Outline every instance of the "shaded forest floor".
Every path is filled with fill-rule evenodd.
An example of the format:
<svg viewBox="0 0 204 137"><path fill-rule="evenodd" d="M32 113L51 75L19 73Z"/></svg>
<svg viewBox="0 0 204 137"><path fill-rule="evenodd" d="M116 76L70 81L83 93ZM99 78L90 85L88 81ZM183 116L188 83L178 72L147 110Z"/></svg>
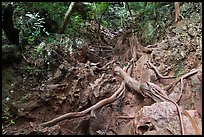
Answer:
<svg viewBox="0 0 204 137"><path fill-rule="evenodd" d="M98 30L97 24L93 22L87 32L92 38L91 40L83 39L80 48L70 51L66 43L67 37L56 34L52 36L60 43L50 43L48 38L43 40L40 45L46 47L44 56L38 56L34 61L32 58L32 47L27 46L23 56L23 61L19 64L15 64L11 68L3 67L3 76L2 85L7 91L3 92L3 98L7 98L8 101L3 101L3 116L8 118L8 120L4 119L2 129L4 134L13 134L17 135L22 134L56 134L66 135L79 134L105 134L109 135L120 134L181 134L181 127L184 126L184 134L202 134L202 123L201 119L202 113L201 98L202 62L201 58L202 52L202 15L195 10L190 15L166 28L163 40L151 45L144 45L140 40L138 34L134 34L130 28L121 32L116 34L105 28ZM70 112L79 112L57 122L43 123ZM162 95L167 95L168 99L172 100L179 106L182 116L178 116L178 110L172 102L165 99ZM155 91L151 83L153 83L159 87L158 91L164 91L165 93L161 95ZM148 87L147 91L142 89L144 85ZM88 109L95 105L97 109ZM10 77L15 76L15 80L10 80ZM113 97L115 92L120 93ZM174 76L174 78L168 78L168 76ZM183 121L179 122L182 117Z"/></svg>

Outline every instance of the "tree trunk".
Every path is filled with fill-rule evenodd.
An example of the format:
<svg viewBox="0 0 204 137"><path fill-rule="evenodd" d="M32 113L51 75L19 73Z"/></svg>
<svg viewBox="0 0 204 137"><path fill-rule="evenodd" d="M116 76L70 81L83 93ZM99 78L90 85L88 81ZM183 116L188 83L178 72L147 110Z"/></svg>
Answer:
<svg viewBox="0 0 204 137"><path fill-rule="evenodd" d="M13 12L14 10L12 5L10 4L9 4L4 7L2 7L2 29L4 30L5 34L8 39L9 43L12 44L19 45L19 34L20 30L15 28L13 22L12 15L13 17Z"/></svg>
<svg viewBox="0 0 204 137"><path fill-rule="evenodd" d="M179 18L180 14L180 6L179 8L180 4L179 2L174 2L175 12L175 22L177 22Z"/></svg>
<svg viewBox="0 0 204 137"><path fill-rule="evenodd" d="M59 28L58 32L59 34L63 33L70 19L72 11L73 8L76 3L77 2L71 2L71 3L68 10L67 11L65 15L63 23L61 27Z"/></svg>

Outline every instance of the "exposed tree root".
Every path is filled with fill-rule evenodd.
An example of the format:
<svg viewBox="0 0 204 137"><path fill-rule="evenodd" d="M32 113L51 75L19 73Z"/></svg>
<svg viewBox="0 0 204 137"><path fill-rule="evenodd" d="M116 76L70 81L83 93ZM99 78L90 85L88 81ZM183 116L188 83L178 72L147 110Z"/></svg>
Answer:
<svg viewBox="0 0 204 137"><path fill-rule="evenodd" d="M163 92L165 91L159 90L158 86L153 83L149 82L145 82L147 83L145 84L140 83L132 78L120 68L118 67L116 67L115 70L117 73L118 74L123 78L124 78L124 80L126 84L129 88L133 89L139 93L143 95L146 95L152 98L156 101L158 102L158 98L159 99L162 101L168 101L174 104L176 107L178 111L179 117L181 128L181 134L184 135L183 119L182 118L181 111L177 103L168 98L168 96ZM142 94L141 92L142 90Z"/></svg>
<svg viewBox="0 0 204 137"><path fill-rule="evenodd" d="M189 72L178 78L176 81L169 85L165 88L164 89L164 90L169 91L173 89L179 81L180 83L181 81L181 90L180 90L182 94L183 86L183 79L185 79L195 74L200 70L202 70L200 68L198 69L196 69Z"/></svg>
<svg viewBox="0 0 204 137"><path fill-rule="evenodd" d="M113 95L108 98L104 99L100 101L94 105L82 111L78 112L73 112L67 113L51 120L40 124L38 125L44 127L52 126L56 124L61 121L68 119L82 117L88 114L92 116L94 116L95 111L104 106L112 103L122 96L125 92L125 85L137 92L145 97L147 96L151 98L155 101L157 102L168 101L174 104L175 105L178 112L178 115L181 128L181 134L184 135L184 128L182 116L180 108L176 102L178 102L170 99L169 98L166 93L166 90L168 90L172 88L180 81L181 81L181 92L179 96L179 100L180 98L182 93L183 87L183 79L193 75L197 73L200 69L194 70L182 76L168 87L168 88L163 89L158 86L155 84L148 81L144 82L139 81L132 78L130 75L132 71L134 65L134 61L138 58L137 53L147 53L152 51L148 48L144 48L138 41L137 39L133 34L130 40L131 41L133 41L130 43L132 50L131 48L132 54L132 58L126 68L127 72L121 68L117 66L114 68L114 72L118 75L123 78L123 80L119 88ZM160 78L166 79L171 78L176 78L173 76L163 76L153 64L149 61L147 61L147 66L148 64L149 68L153 69ZM96 69L100 70L100 71L109 69L109 65L117 61L113 60L108 63L102 67L100 68L97 67ZM94 87L100 85L99 83L102 79L104 75L102 75L102 77L98 80L100 81L91 86L93 86ZM140 52L136 51L136 47L138 47L142 52ZM108 130L109 126L108 126L105 132Z"/></svg>
<svg viewBox="0 0 204 137"><path fill-rule="evenodd" d="M179 97L177 101L179 101L182 95L183 88L184 86L183 81L184 79L189 77L195 74L200 70L198 69L194 70L192 70L192 71L182 76L180 80L181 82L181 86L180 93Z"/></svg>
<svg viewBox="0 0 204 137"><path fill-rule="evenodd" d="M104 99L100 101L94 105L90 107L83 111L77 112L72 112L62 115L47 122L45 122L39 125L43 127L52 126L61 121L67 119L76 118L84 116L88 114L89 112L94 111L104 106L113 102L119 98L122 94L121 93L125 91L125 86L124 82L122 82L119 88L111 97Z"/></svg>
<svg viewBox="0 0 204 137"><path fill-rule="evenodd" d="M94 115L94 111L108 104L112 103L124 94L125 90L125 82L123 81L120 86L119 88L111 97L104 99L100 101L94 105L90 107L83 111L77 112L73 112L67 113L51 120L47 122L45 122L41 124L38 125L44 127L51 126L52 126L59 122L64 120L67 119L76 118L84 116L88 114L89 112L92 115ZM127 71L127 73L129 76L132 70L132 67L130 67L130 63L127 68L125 68ZM109 63L104 66L106 66L114 62L115 61L113 61L109 62Z"/></svg>
<svg viewBox="0 0 204 137"><path fill-rule="evenodd" d="M147 61L147 65L150 67L148 68L152 68L160 78L166 79L173 78L177 78L174 76L163 76L155 66L149 61Z"/></svg>
<svg viewBox="0 0 204 137"><path fill-rule="evenodd" d="M97 70L102 70L100 71L104 70L107 70L108 68L107 67L111 64L115 62L117 60L113 60L107 63L107 64L100 68L97 68Z"/></svg>

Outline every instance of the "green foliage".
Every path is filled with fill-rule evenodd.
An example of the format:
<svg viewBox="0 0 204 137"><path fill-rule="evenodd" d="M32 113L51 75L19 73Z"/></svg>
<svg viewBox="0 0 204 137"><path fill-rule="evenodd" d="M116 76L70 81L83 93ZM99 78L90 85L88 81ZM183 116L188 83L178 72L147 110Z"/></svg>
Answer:
<svg viewBox="0 0 204 137"><path fill-rule="evenodd" d="M37 68L36 70L35 68L30 66L26 66L25 71L26 72L31 76L35 76L37 72Z"/></svg>
<svg viewBox="0 0 204 137"><path fill-rule="evenodd" d="M88 12L89 18L89 19L93 19L94 18L98 20L101 20L99 19L103 16L101 15L104 14L108 8L110 4L109 2L94 2L90 4L89 7L90 11Z"/></svg>
<svg viewBox="0 0 204 137"><path fill-rule="evenodd" d="M39 38L41 33L40 28L37 28L34 32L33 31L29 37L28 35L28 44L32 45L35 44L36 40Z"/></svg>
<svg viewBox="0 0 204 137"><path fill-rule="evenodd" d="M68 8L68 5L64 2L33 2L33 7L35 7L37 9L46 9L52 20L55 20L61 23Z"/></svg>
<svg viewBox="0 0 204 137"><path fill-rule="evenodd" d="M94 6L95 14L98 15L102 14L104 12L106 12L104 11L108 8L109 4L108 2L97 2L92 6Z"/></svg>
<svg viewBox="0 0 204 137"><path fill-rule="evenodd" d="M46 47L46 45L43 41L42 43L35 47L32 53L32 58L35 59L39 56L44 56L45 49Z"/></svg>
<svg viewBox="0 0 204 137"><path fill-rule="evenodd" d="M133 3L129 3L129 4L131 8L131 10L132 8L134 12L137 16L138 15L144 14L146 6L145 7L145 2L131 2Z"/></svg>
<svg viewBox="0 0 204 137"><path fill-rule="evenodd" d="M27 15L23 18L19 20L18 20L20 28L21 28L21 33L19 34L23 36L20 36L25 38L23 39L27 39L28 43L31 45L33 45L40 36L41 34L41 29L43 29L43 26L39 23L43 22L43 19L38 17L38 15L36 14L25 14Z"/></svg>
<svg viewBox="0 0 204 137"><path fill-rule="evenodd" d="M47 39L47 41L45 41L41 42L38 46L35 46L31 53L33 61L34 60L35 60L35 64L36 63L34 67L27 68L27 70L26 70L29 74L33 76L34 75L36 76L43 75L41 71L41 69L52 70L53 68L53 64L57 65L54 63L56 63L55 60L57 55L56 50L56 48L59 48L59 46L56 47L52 44L48 43L49 40L53 41L53 43L55 43L54 39L50 38L52 39ZM61 56L63 56L62 53Z"/></svg>
<svg viewBox="0 0 204 137"><path fill-rule="evenodd" d="M184 73L184 63L183 62L179 62L174 68L174 72L175 72L174 76L177 77Z"/></svg>
<svg viewBox="0 0 204 137"><path fill-rule="evenodd" d="M166 26L168 26L171 22L171 17L173 9L173 3L165 2L132 2L130 3L129 1L130 9L132 10L132 14L135 16L136 25L135 29L139 30L139 36L141 37L142 41L145 45L152 44L159 40L158 38L162 39L161 34L164 33Z"/></svg>
<svg viewBox="0 0 204 137"><path fill-rule="evenodd" d="M48 39L48 43L53 43L55 41L54 38L50 37Z"/></svg>
<svg viewBox="0 0 204 137"><path fill-rule="evenodd" d="M156 8L155 2L147 2L147 4L145 8L144 9L145 14L152 15L154 15L154 12Z"/></svg>
<svg viewBox="0 0 204 137"><path fill-rule="evenodd" d="M3 30L2 28L2 43L6 42L7 40L7 38L4 31Z"/></svg>
<svg viewBox="0 0 204 137"><path fill-rule="evenodd" d="M32 9L32 2L16 2L14 3L15 11L18 15L26 14L25 13Z"/></svg>
<svg viewBox="0 0 204 137"><path fill-rule="evenodd" d="M39 38L41 38L42 31L44 31L46 33L44 30L43 26L41 24L45 22L44 18L39 17L38 15L38 11L44 11L44 10L48 12L48 18L50 19L52 27L51 30L57 30L57 29L59 25L63 20L64 18L64 14L66 13L67 7L68 9L67 3L61 2L21 2L17 3L14 3L15 10L14 15L14 23L16 27L21 29L20 35L20 39L23 40L25 40L29 43L27 44L33 45L37 43Z"/></svg>
<svg viewBox="0 0 204 137"><path fill-rule="evenodd" d="M79 34L86 29L86 25L85 24L91 20L94 19L103 26L109 28L117 30L121 29L125 25L131 24L132 20L129 15L129 12L126 5L126 8L123 2L93 2L91 3L87 3L83 15L78 11L74 11L74 13L71 17L70 21L64 33L71 35L69 36L74 36L78 33ZM144 44L153 44L151 43L159 40L155 39L160 35L168 23L170 23L166 21L170 20L170 15L172 14L172 10L173 4L166 2L160 3L162 2L129 2L128 4L135 19L136 24L134 29L139 31L139 33L142 32L140 35L143 40ZM64 16L69 6L70 2L20 2L15 4L16 6L15 11L18 13L26 13L30 10L32 14L37 10L44 10L48 11L48 17L57 22L57 23L52 25L56 28L63 22ZM39 29L31 30L26 30L23 26L24 32L23 36L27 39L29 44L35 44L41 34L40 33ZM26 22L28 20L22 19ZM165 14L162 12L165 11Z"/></svg>
<svg viewBox="0 0 204 137"><path fill-rule="evenodd" d="M73 28L80 28L80 27L84 22L81 16L82 15L76 14L74 17L73 15L71 19Z"/></svg>
<svg viewBox="0 0 204 137"><path fill-rule="evenodd" d="M67 27L67 30L66 28L65 33L69 34L70 36L74 36L75 34L76 33L81 32L84 27L85 29L85 21L83 20L81 15L79 14L73 14L75 15L71 16L71 20Z"/></svg>
<svg viewBox="0 0 204 137"><path fill-rule="evenodd" d="M9 107L7 107L4 103L3 107L4 106L2 110L3 111L2 114L2 121L7 124L10 125L14 125L15 123L13 116L13 114L11 114Z"/></svg>
<svg viewBox="0 0 204 137"><path fill-rule="evenodd" d="M105 27L109 27L109 25L108 21L104 20L102 20L101 24Z"/></svg>
<svg viewBox="0 0 204 137"><path fill-rule="evenodd" d="M48 11L48 13L52 20L56 20L60 22L63 20L64 14L65 14L68 7L68 1L67 3L63 2L19 2L17 3L18 2L14 3L15 7L15 12L16 12L21 15L22 15L28 12L32 12L31 13L36 11L37 10L44 10Z"/></svg>
<svg viewBox="0 0 204 137"><path fill-rule="evenodd" d="M142 37L146 43L151 43L154 38L154 34L156 30L155 29L153 25L154 22L150 20L148 21L144 24L144 28L146 28L144 31L144 32L142 36Z"/></svg>

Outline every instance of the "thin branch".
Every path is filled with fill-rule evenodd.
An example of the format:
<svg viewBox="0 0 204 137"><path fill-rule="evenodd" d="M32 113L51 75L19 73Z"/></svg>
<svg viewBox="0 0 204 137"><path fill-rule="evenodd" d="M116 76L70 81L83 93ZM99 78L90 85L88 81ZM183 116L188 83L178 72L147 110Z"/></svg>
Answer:
<svg viewBox="0 0 204 137"><path fill-rule="evenodd" d="M128 2L125 2L125 3L127 6L127 8L132 19L132 22L134 22L133 16L130 8Z"/></svg>

